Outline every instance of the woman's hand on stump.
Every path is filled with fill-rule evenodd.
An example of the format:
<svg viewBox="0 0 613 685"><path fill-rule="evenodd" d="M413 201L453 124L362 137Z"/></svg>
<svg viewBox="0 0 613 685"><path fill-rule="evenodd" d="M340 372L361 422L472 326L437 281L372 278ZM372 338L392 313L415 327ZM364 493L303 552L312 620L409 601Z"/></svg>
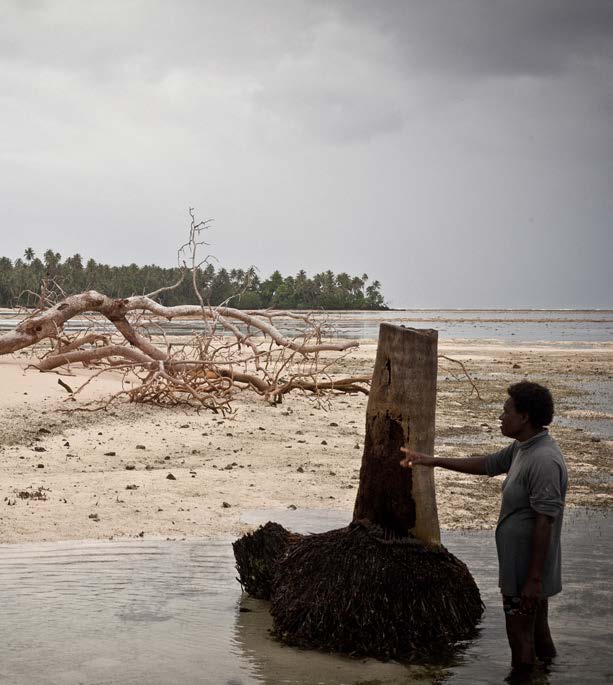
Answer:
<svg viewBox="0 0 613 685"><path fill-rule="evenodd" d="M401 460L400 465L405 468L412 468L413 466L420 465L433 467L435 464L435 458L412 450L408 448L401 447L399 450L407 455Z"/></svg>

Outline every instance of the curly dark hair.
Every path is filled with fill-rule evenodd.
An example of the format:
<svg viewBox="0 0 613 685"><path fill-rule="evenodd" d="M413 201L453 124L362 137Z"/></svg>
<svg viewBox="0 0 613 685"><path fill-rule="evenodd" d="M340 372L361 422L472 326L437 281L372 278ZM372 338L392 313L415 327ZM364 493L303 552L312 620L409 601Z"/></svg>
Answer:
<svg viewBox="0 0 613 685"><path fill-rule="evenodd" d="M535 428L549 425L553 419L554 411L554 402L550 391L545 387L536 383L527 381L522 381L509 386L507 391L514 403L516 411L521 414L528 414L530 422Z"/></svg>

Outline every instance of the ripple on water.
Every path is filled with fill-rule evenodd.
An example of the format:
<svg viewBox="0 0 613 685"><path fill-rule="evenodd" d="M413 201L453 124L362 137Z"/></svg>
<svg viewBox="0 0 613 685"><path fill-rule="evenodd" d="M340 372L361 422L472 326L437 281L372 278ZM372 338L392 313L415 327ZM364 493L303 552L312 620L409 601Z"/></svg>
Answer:
<svg viewBox="0 0 613 685"><path fill-rule="evenodd" d="M403 666L295 650L277 644L269 638L270 619L266 603L241 596L235 572L230 540L80 542L0 546L0 682L12 685L98 683L247 685L289 683L336 685L369 681L383 684L429 682L436 676L450 683L501 683L507 672L509 659L496 581L496 560L492 532L444 532L444 543L468 564L479 585L487 607L479 638L465 647L451 663L408 668ZM610 650L611 639L611 527L609 518L600 512L569 512L565 533L565 591L551 603L551 621L562 654L553 669L551 683L600 683L613 668ZM344 525L349 518L347 512L289 510L247 513L246 518L253 524L272 519L301 532L315 532Z"/></svg>

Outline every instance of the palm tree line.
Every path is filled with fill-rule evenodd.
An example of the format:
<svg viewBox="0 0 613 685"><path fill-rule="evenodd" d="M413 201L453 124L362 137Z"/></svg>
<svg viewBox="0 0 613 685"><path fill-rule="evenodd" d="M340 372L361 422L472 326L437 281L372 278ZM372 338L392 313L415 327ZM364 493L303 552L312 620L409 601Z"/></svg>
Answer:
<svg viewBox="0 0 613 685"><path fill-rule="evenodd" d="M217 269L210 263L198 270L197 282L204 299L213 306L229 301L230 306L245 309L273 308L282 309L351 309L371 310L386 309L379 280L370 281L367 274L358 277L343 273L336 274L329 270L309 277L303 269L294 276L284 276L278 270L266 279L262 280L254 267L247 269ZM177 282L181 274L179 267L165 268L154 265L139 266L133 263L126 266L112 266L89 259L85 264L81 255L76 254L63 260L60 254L48 248L40 259L29 246L22 257L13 261L6 257L0 257L0 306L9 307L20 305L33 306L44 279L55 282L67 295L94 289L113 297L123 297L147 293ZM157 299L164 305L197 304L190 278L186 278L177 288L161 293Z"/></svg>

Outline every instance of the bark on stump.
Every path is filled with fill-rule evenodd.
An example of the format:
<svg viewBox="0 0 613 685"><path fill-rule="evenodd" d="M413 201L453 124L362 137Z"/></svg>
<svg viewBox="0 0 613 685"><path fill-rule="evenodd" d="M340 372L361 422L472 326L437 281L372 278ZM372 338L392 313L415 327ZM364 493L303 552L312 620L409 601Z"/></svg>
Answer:
<svg viewBox="0 0 613 685"><path fill-rule="evenodd" d="M382 323L366 420L366 436L353 522L345 529L291 538L270 523L233 543L241 585L269 589L275 636L287 643L305 647L385 658L412 659L437 654L472 636L484 608L477 587L467 567L441 545L432 470L424 467L407 470L400 467L402 445L428 453L433 453L437 363L437 331L403 328Z"/></svg>
<svg viewBox="0 0 613 685"><path fill-rule="evenodd" d="M406 328L383 323L380 327L379 339L371 389L366 412L366 433L359 484L354 510L354 520L366 520L399 537L404 537L410 534L429 543L441 543L435 496L433 470L429 468L404 469L400 465L401 447L407 447L432 455L434 447L437 365L437 331Z"/></svg>

